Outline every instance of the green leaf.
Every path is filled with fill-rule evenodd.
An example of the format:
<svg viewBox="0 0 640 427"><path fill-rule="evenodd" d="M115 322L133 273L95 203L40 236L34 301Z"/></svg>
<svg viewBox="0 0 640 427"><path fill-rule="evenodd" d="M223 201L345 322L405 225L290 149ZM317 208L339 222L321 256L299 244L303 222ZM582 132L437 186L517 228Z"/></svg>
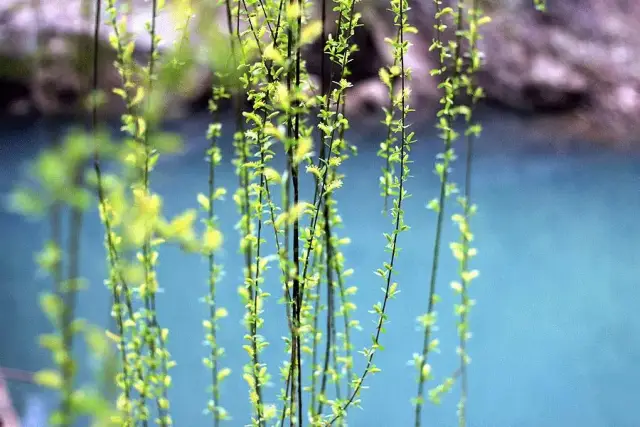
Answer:
<svg viewBox="0 0 640 427"><path fill-rule="evenodd" d="M38 384L44 387L51 389L59 389L62 385L62 378L58 371L52 370L41 370L34 375L34 381Z"/></svg>
<svg viewBox="0 0 640 427"><path fill-rule="evenodd" d="M63 348L63 341L60 335L53 334L42 334L39 338L39 343L41 347L50 350L51 352L55 352Z"/></svg>
<svg viewBox="0 0 640 427"><path fill-rule="evenodd" d="M461 274L462 279L467 283L473 280L479 276L479 274L478 270L472 270L470 271L466 271Z"/></svg>
<svg viewBox="0 0 640 427"><path fill-rule="evenodd" d="M23 188L14 191L9 200L9 208L11 211L25 215L30 215L39 216L44 214L46 210L46 204L36 191L31 189Z"/></svg>
<svg viewBox="0 0 640 427"><path fill-rule="evenodd" d="M344 291L345 296L346 295L353 295L357 293L358 288L356 286L352 286L348 288Z"/></svg>
<svg viewBox="0 0 640 427"><path fill-rule="evenodd" d="M264 51L263 54L264 59L271 60L277 63L280 63L284 61L283 57L277 49L275 48L273 43L272 43L268 45L267 46Z"/></svg>
<svg viewBox="0 0 640 427"><path fill-rule="evenodd" d="M131 106L133 106L137 105L143 101L145 94L144 87L142 86L138 86L136 90L136 94L135 95L131 101Z"/></svg>
<svg viewBox="0 0 640 427"><path fill-rule="evenodd" d="M218 372L217 379L218 381L222 381L223 380L231 374L231 369L227 368L224 368Z"/></svg>
<svg viewBox="0 0 640 427"><path fill-rule="evenodd" d="M118 37L114 34L116 33L111 33L109 36L109 42L112 48L117 50L118 49L119 41Z"/></svg>
<svg viewBox="0 0 640 427"><path fill-rule="evenodd" d="M379 73L379 77L385 86L386 86L390 88L391 86L391 82L389 73L386 68L382 67L384 68L380 68Z"/></svg>
<svg viewBox="0 0 640 427"><path fill-rule="evenodd" d="M93 200L93 196L91 192L86 189L82 188L72 188L67 190L62 198L62 199L72 207L81 211L85 211L90 208Z"/></svg>
<svg viewBox="0 0 640 427"><path fill-rule="evenodd" d="M484 25L490 23L492 20L490 16L485 15L479 18L478 19L476 23L479 26Z"/></svg>
<svg viewBox="0 0 640 427"><path fill-rule="evenodd" d="M62 315L63 309L63 303L62 299L58 295L48 292L41 294L40 300L40 304L42 309L45 314L53 324L57 324Z"/></svg>
<svg viewBox="0 0 640 427"><path fill-rule="evenodd" d="M203 244L205 252L209 253L214 251L218 249L222 244L223 240L223 236L221 232L214 228L209 226L205 232L203 238Z"/></svg>
<svg viewBox="0 0 640 427"><path fill-rule="evenodd" d="M312 43L322 32L322 22L319 20L314 20L307 25L303 27L301 32L300 39L300 44L304 45Z"/></svg>
<svg viewBox="0 0 640 427"><path fill-rule="evenodd" d="M35 166L35 174L43 186L48 189L55 191L65 188L68 180L67 171L65 163L59 156L52 152L45 152L40 155Z"/></svg>
<svg viewBox="0 0 640 427"><path fill-rule="evenodd" d="M160 132L158 133L154 133L150 140L150 145L155 149L161 154L173 154L181 152L184 147L183 141L180 135L178 134L166 132Z"/></svg>
<svg viewBox="0 0 640 427"><path fill-rule="evenodd" d="M426 379L427 379L430 377L431 371L432 370L431 365L427 364L424 364L422 367L421 373L423 378Z"/></svg>
<svg viewBox="0 0 640 427"><path fill-rule="evenodd" d="M99 328L95 327L91 327L86 330L85 335L85 339L88 346L95 356L103 356L107 355L109 348L109 344L108 340L103 331Z"/></svg>
<svg viewBox="0 0 640 427"><path fill-rule="evenodd" d="M123 100L127 98L127 95L123 88L115 88L111 90L113 91L113 93L121 97Z"/></svg>
<svg viewBox="0 0 640 427"><path fill-rule="evenodd" d="M202 207L205 211L209 211L210 207L210 201L208 197L201 193L199 193L197 197L197 200L198 202Z"/></svg>
<svg viewBox="0 0 640 427"><path fill-rule="evenodd" d="M43 249L36 257L36 261L39 266L42 270L46 272L50 272L60 263L62 256L61 252L57 245L54 242L50 241L45 244Z"/></svg>

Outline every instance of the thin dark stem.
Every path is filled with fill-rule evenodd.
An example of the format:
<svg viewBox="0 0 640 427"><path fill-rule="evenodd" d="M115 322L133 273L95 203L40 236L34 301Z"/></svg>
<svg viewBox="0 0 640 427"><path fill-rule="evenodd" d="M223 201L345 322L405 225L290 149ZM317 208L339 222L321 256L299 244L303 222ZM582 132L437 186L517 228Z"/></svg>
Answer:
<svg viewBox="0 0 640 427"><path fill-rule="evenodd" d="M367 363L363 373L357 382L351 395L345 404L341 407L343 413L350 406L356 397L372 367L374 356L377 350L382 329L385 318L386 308L389 299L394 265L397 253L397 240L401 229L402 219L402 208L404 197L405 165L407 149L406 126L405 127L406 111L405 86L405 75L404 52L400 56L401 80L401 117L400 136L401 140L400 145L400 170L402 175L399 181L398 198L397 207L395 213L395 223L391 251L391 255L386 279L385 294L382 304L381 311L376 329L373 347L367 358ZM404 1L400 0L399 27L399 37L401 47L404 43ZM341 417L341 413L337 413L328 424L332 424Z"/></svg>
<svg viewBox="0 0 640 427"><path fill-rule="evenodd" d="M329 355L334 336L333 321L334 311L333 284L333 276L332 271L333 265L330 218L328 204L326 200L324 204L325 238L327 248L326 265L327 291L327 334L322 377L319 396L323 396L325 392L326 388ZM321 95L329 97L326 86L326 53L324 52L327 36L327 9L326 0L322 0L321 11L321 21L322 25L321 40L321 62L320 66L321 84ZM326 155L326 144L321 143L320 148L319 157L323 159ZM312 398L311 405L313 406L315 402L315 376L312 372L314 382L312 385ZM320 399L318 403L317 415L322 415L323 403ZM323 138L323 133L321 129L318 129L320 142ZM314 347L314 360L316 356L316 352ZM315 359L312 367L315 369ZM316 311L316 320L317 318L317 309Z"/></svg>
<svg viewBox="0 0 640 427"><path fill-rule="evenodd" d="M296 369L298 369L297 347L298 343L297 335L299 330L298 317L298 313L299 309L298 304L299 300L299 274L296 266L294 270L293 284L292 288L293 298L293 316L292 351L292 363L291 368L295 377L296 373ZM289 182L293 182L293 172L292 147L289 147L288 152L290 177ZM293 411L295 407L296 383L292 380L291 405L291 410ZM293 133L292 126L292 121L290 113L287 118L287 124L288 138L291 138ZM291 86L290 72L287 78L287 89L290 94ZM293 427L293 416L291 419L291 426ZM294 230L294 241L297 234Z"/></svg>
<svg viewBox="0 0 640 427"><path fill-rule="evenodd" d="M107 237L108 252L110 259L110 268L115 272L117 282L113 284L114 288L113 293L114 303L120 303L122 293L124 296L129 320L134 321L134 312L130 289L121 272L119 256L112 237L112 227L107 216L105 214L105 226ZM124 55L123 36L119 25L113 17L111 23L117 42L116 52L118 61L123 67L127 66ZM143 411L148 392L148 379L144 374L142 366L136 368L138 380L144 385L138 404L138 409ZM101 205L105 206L106 199L102 183L98 149L94 156L94 168L96 172L98 183L98 191ZM136 114L131 105L130 95L125 91L125 101L127 113L132 116ZM142 343L137 340L132 340L136 357L141 357L142 351ZM128 71L123 71L122 77L126 88L132 82ZM137 120L135 124L134 135L137 141L141 140ZM147 299L146 310L155 309L155 302L152 306ZM123 334L121 334L121 347L125 348L126 341ZM162 412L160 400L156 397L156 402L159 412ZM148 426L148 420L141 420L143 427ZM97 88L97 74L93 86ZM153 42L151 50L156 50ZM160 329L156 319L155 326ZM120 321L120 329L124 324ZM110 7L115 5L110 1ZM154 343L152 351L156 350ZM131 387L130 382L126 387Z"/></svg>
<svg viewBox="0 0 640 427"><path fill-rule="evenodd" d="M211 355L212 369L212 395L215 407L213 409L213 423L214 427L220 426L220 415L217 409L220 399L220 395L218 381L217 333L216 310L216 289L217 279L215 269L215 257L212 250L208 256L209 280L209 316L211 320L211 328L210 333L212 337ZM217 145L217 138L214 136L211 141L210 147L211 151L209 158L208 197L209 202L208 213L209 226L213 226L214 214L215 171L215 166L213 158L214 151ZM219 119L219 114L215 113L215 119L216 123Z"/></svg>
<svg viewBox="0 0 640 427"><path fill-rule="evenodd" d="M350 323L348 311L344 309L343 317L345 332L344 330L345 354L349 362L347 363L346 370L347 377L345 394L349 395L351 391L351 382L353 375L351 364L352 357L351 352ZM336 263L335 256L333 260L334 261L338 285L342 307L346 307L347 300L346 296L344 279L342 275L342 267ZM344 141L345 129L343 126L340 131L339 139ZM341 107L343 115L345 112L345 104L343 103ZM335 330L335 324L334 326L334 332Z"/></svg>
<svg viewBox="0 0 640 427"><path fill-rule="evenodd" d="M300 246L300 240L299 233L300 229L298 215L294 222L293 245L293 261L297 275L294 279L294 289L297 281L299 285L297 309L297 319L298 329L302 323L300 319L302 307L304 291L304 282L300 283L300 279L298 275L299 268ZM301 349L300 331L297 331L297 341L298 391L298 399L299 403L298 410L298 422L301 427L303 423L302 382ZM299 90L301 81L301 50L299 44L302 22L302 12L299 10L297 20L295 72L295 84L296 92ZM292 177L294 188L294 206L299 205L299 169L298 164L295 164L292 170ZM297 101L295 116L295 145L299 145L300 131L300 111L301 105Z"/></svg>
<svg viewBox="0 0 640 427"><path fill-rule="evenodd" d="M427 316L431 316L433 312L435 303L435 294L441 244L442 226L444 218L446 195L449 172L448 161L445 160L445 164L442 174L437 215L432 267L430 277ZM417 397L417 401L415 409L415 427L419 427L421 423L421 415L422 405L421 400L423 400L425 380L422 368L426 365L429 352L429 344L433 325L427 324L424 335L422 351L421 364L419 371L419 381ZM460 55L462 32L463 27L461 14L462 6L462 0L458 0L458 16L456 36L456 46L453 60L456 65L454 69L452 80L456 81L461 71L457 59ZM445 157L446 159L453 143L453 133L449 130L445 128ZM438 5L436 13L440 13L440 6ZM438 30L438 37L437 41L440 42L440 35Z"/></svg>
<svg viewBox="0 0 640 427"><path fill-rule="evenodd" d="M247 167L245 166L248 160L248 144L245 134L240 101L238 97L234 97L234 108L236 120L236 127L242 134L241 149L241 158L240 185L245 193L242 208L242 213L245 219L245 233L250 233L251 222L249 198L249 172ZM249 321L251 322L250 326L252 338L252 374L255 385L257 397L256 413L260 426L264 425L262 410L262 388L259 382L258 373L259 359L257 348L255 325L257 321L255 310ZM254 279L252 271L253 247L248 242L244 252L246 273L250 282L257 283L258 277L258 270ZM238 1L236 19L235 38L242 46L240 30L240 5ZM257 307L257 295L258 291L255 284L249 287L249 297L252 302L253 307ZM230 34L233 34L230 1L231 0L227 0L227 23ZM232 43L232 53L235 59L235 43ZM257 257L259 260L259 249L258 247Z"/></svg>
<svg viewBox="0 0 640 427"><path fill-rule="evenodd" d="M327 55L324 51L327 39L327 6L326 4L327 0L322 0L321 5L322 10L321 11L322 33L321 34L321 64L320 68L321 78L321 94L328 97L330 95L327 93L326 82L326 57ZM325 150L325 144L321 144L321 150ZM320 132L320 139L322 142L322 132ZM320 154L321 159L323 156L323 151Z"/></svg>
<svg viewBox="0 0 640 427"><path fill-rule="evenodd" d="M326 202L324 205L324 225L325 239L327 243L326 248L327 253L326 258L327 302L326 331L327 336L326 340L323 371L320 392L320 396L323 396L326 390L327 380L327 374L329 365L332 342L332 338L334 312L334 293L333 262L333 250L329 211L329 207ZM321 399L318 403L317 415L322 413L324 403Z"/></svg>
<svg viewBox="0 0 640 427"><path fill-rule="evenodd" d="M99 77L99 48L100 44L99 33L101 22L102 0L96 0L96 6L94 18L93 50L93 65L92 86L94 93L93 92L92 113L92 129L94 133L97 131L98 123L98 109L96 93L98 89ZM97 150L95 152L97 155Z"/></svg>
<svg viewBox="0 0 640 427"><path fill-rule="evenodd" d="M254 377L256 382L256 386L259 390L259 383L258 372L259 368L258 355L258 347L257 343L258 337L257 331L258 313L258 302L260 290L259 283L261 272L260 268L262 228L263 224L262 217L262 212L260 212L258 221L257 232L255 266L255 278L253 282L253 296L253 311L251 321L251 335L253 352L254 358L253 365ZM259 196L259 207L262 211L263 195L262 189L265 185L265 177L264 173L261 173L261 178ZM259 423L263 423L261 415ZM264 155L261 156L264 163ZM261 399L257 404L261 405Z"/></svg>
<svg viewBox="0 0 640 427"><path fill-rule="evenodd" d="M270 192L268 181L264 175L264 168L261 171L261 188L265 191L269 206L270 219L273 226L275 241L277 249L279 255L281 250L277 229L275 226L275 214ZM286 286L284 292L285 299L287 303L285 306L286 308L287 320L290 331L293 329L292 318L289 312L291 304L291 296ZM281 28L281 16L283 8L284 0L281 0L275 33L272 38L275 44L278 38L278 33ZM262 57L262 52L261 41L250 19L248 22L252 33L256 42L259 51ZM273 74L273 69L265 64L267 71L268 82L273 83L275 78ZM261 108L262 117L262 121L266 122L268 112L266 108ZM261 149L260 153L262 164L265 164L265 155ZM262 141L263 131L261 128L258 136L258 140ZM288 268L281 265L282 275L286 276L285 270ZM249 12L246 2L242 0L245 11ZM288 254L288 248L286 253Z"/></svg>
<svg viewBox="0 0 640 427"><path fill-rule="evenodd" d="M290 310L292 306L295 314L296 307L294 299L290 294L286 285L284 291L287 322L292 336L292 359L290 369L295 369L300 355L300 344L295 338L295 323L298 316L291 314ZM264 194L267 198L278 254L282 256L282 249L275 224L275 215L268 182L262 168L260 172L260 205L262 205ZM281 18L285 1L281 0L275 30L270 27L273 42L277 44L278 34L281 28ZM251 32L257 44L258 50L262 55L263 50L261 45L262 41L259 37L252 21L248 20ZM291 199L289 193L293 175L290 158L288 154L288 168L291 177L287 181L287 212L289 208L288 204ZM284 256L288 261L289 247L289 225L285 224L285 239ZM294 397L289 394L289 388L295 389L296 384L290 383L291 377L291 371L287 378L286 395L285 399ZM289 283L290 277L289 268L281 263L281 268L285 283ZM265 63L267 71L267 79L271 84L275 81L272 67ZM262 221L261 216L258 220L258 242L261 235ZM266 121L268 112L266 108L261 108L262 120ZM290 117L287 123L287 131L290 136L293 132L291 128L292 124ZM265 161L265 155L261 145L259 154L263 165ZM286 408L286 403L282 410L281 422L284 423ZM242 0L243 7L248 15L249 11L246 2ZM262 141L264 131L260 130L258 134L258 140ZM256 293L253 293L254 307L257 307ZM266 10L262 8L267 20ZM299 280L297 274L293 280ZM254 347L254 353L257 354L257 348ZM301 387L297 393L301 393ZM299 239L294 238L294 242Z"/></svg>
<svg viewBox="0 0 640 427"><path fill-rule="evenodd" d="M313 320L313 333L314 335L312 341L312 359L310 368L311 374L311 384L310 389L311 397L309 407L312 412L316 402L316 384L317 384L315 372L318 362L318 341L316 337L318 329L318 324L319 318L318 314L321 308L320 301L320 296L322 284L322 281L319 281L316 290L313 313L314 313ZM312 419L315 414L311 413Z"/></svg>
<svg viewBox="0 0 640 427"><path fill-rule="evenodd" d="M291 400L291 412L290 425L293 427L294 421L293 411L298 408L298 425L302 424L302 407L301 390L302 386L301 377L300 338L300 315L302 299L299 270L299 223L297 218L293 224L292 258L294 274L292 279L294 328L292 336L292 364L291 368L295 377L292 381ZM287 147L290 176L290 181L293 187L293 206L297 205L299 199L298 178L298 168L293 159L294 144ZM289 141L294 140L297 146L298 138L297 116L295 120L290 111L287 114L287 133ZM287 28L287 58L292 58L293 54L294 38L293 31L290 24ZM286 83L288 93L292 93L292 87L296 82L294 72L290 67L287 73ZM296 4L296 0L290 0L290 7Z"/></svg>
<svg viewBox="0 0 640 427"><path fill-rule="evenodd" d="M292 308L291 350L290 362L288 376L288 384L287 391L290 391L289 397L290 401L289 405L290 413L290 425L293 427L293 418L292 413L295 409L296 389L296 383L294 379L297 360L296 344L297 346L296 335L298 326L296 321L297 297L294 289L291 300ZM291 189L291 180L289 176L286 182L286 190L285 211L290 211ZM288 262L288 255L290 252L290 236L291 228L288 221L286 221L285 230L286 241L285 242L285 249ZM287 288L291 279L291 268L287 267L286 286ZM287 169L291 171L292 156L289 151L287 158ZM287 129L290 133L290 118L288 118L288 124ZM283 414L284 416L284 407Z"/></svg>
<svg viewBox="0 0 640 427"><path fill-rule="evenodd" d="M153 331L154 337L148 340L151 355L155 355L157 351L157 346L161 349L165 348L164 338L162 338L161 327L158 321L157 316L155 293L148 293L145 297L145 307L148 318L148 322L147 327ZM155 59L157 47L156 35L157 27L158 0L152 0L152 10L150 34L151 41L150 46L150 57L149 62L147 98L148 102L147 108L150 109L151 95L153 91L153 85L155 69ZM145 192L149 192L150 182L150 166L151 157L154 151L149 142L149 129L147 125L142 136L145 152L145 158L143 170L143 187ZM152 271L151 261L151 235L147 235L145 239L142 250L144 262L144 267L145 283L150 283ZM168 412L162 405L158 405L160 425L164 427L168 427ZM163 377L168 376L168 369L166 355L162 356L161 366ZM161 388L162 398L168 403L168 397L167 388L163 386ZM156 374L157 364L153 360L150 367L151 375Z"/></svg>
<svg viewBox="0 0 640 427"><path fill-rule="evenodd" d="M318 167L324 164L326 165L323 172L319 185L316 183L313 200L314 210L314 216L310 225L310 236L306 243L307 247L301 281L298 268L296 271L296 277L294 280L294 286L296 283L304 285L306 278L317 223L320 211L320 206L325 198L320 195L324 195L328 177L329 163L333 150L333 144L335 133L334 129L329 140L329 148L324 157L321 155L318 159ZM352 0L348 28L346 34L350 34L353 26L353 18L355 10L355 1ZM294 359L298 352L294 335L292 332L292 369L295 369ZM340 77L342 79L345 73L347 58L347 53L343 52ZM289 137L292 133L291 124L291 118L289 114L287 121L287 130ZM334 73L334 64L332 61L331 68L331 75L330 84L328 89L330 92ZM340 110L342 96L341 96L336 103L335 110L336 115ZM291 87L291 74L287 73L287 88L290 93ZM292 384L291 397L291 404L293 408L295 388ZM291 57L291 38L289 35L288 57ZM331 96L327 95L325 109L329 110L330 97ZM342 11L339 15L338 22L340 23L342 18ZM296 304L296 293L294 288L294 304ZM291 163L291 154L288 155L289 163ZM294 317L296 317L296 310L294 305ZM305 289L297 290L303 293ZM338 28L342 28L341 24Z"/></svg>
<svg viewBox="0 0 640 427"><path fill-rule="evenodd" d="M461 331L460 342L461 353L460 358L461 391L461 404L459 418L459 426L464 427L466 424L466 404L468 393L468 382L466 354L467 345L466 344L466 327L468 319L468 313L466 309L462 312L460 320L463 330ZM465 222L468 228L470 220L472 207L471 190L472 165L474 142L474 137L471 133L467 132L466 139L467 150L466 154L465 165L464 216ZM462 233L462 252L463 256L461 264L461 271L464 272L468 271L470 243L467 233ZM468 288L468 281L463 276L462 281L461 303L463 307L468 307L469 303ZM472 73L475 71L473 64L469 70L470 74L468 92L472 93L472 101L471 112L477 99L473 96L474 82ZM477 34L475 29L471 34L469 50L472 57L477 46ZM477 23L478 13L479 13L477 0L472 1L471 19L472 23ZM469 126L470 124L471 115L467 120ZM477 29L477 24L473 26Z"/></svg>
<svg viewBox="0 0 640 427"><path fill-rule="evenodd" d="M391 168L391 147L392 127L388 125L387 129L386 146L384 152L385 163L384 170L385 174L384 185L384 191L383 214L387 214L388 210L389 188L391 184L390 180ZM389 123L392 123L395 118L395 110L393 107L394 102L393 91L393 82L389 92ZM396 34L396 42L399 42L400 34ZM393 62L397 66L397 60Z"/></svg>
<svg viewBox="0 0 640 427"><path fill-rule="evenodd" d="M468 394L468 383L466 355L466 338L463 336L467 334L465 327L460 332L460 346L461 350L460 359L461 387L461 405L459 419L462 427L466 424L466 401ZM471 172L473 149L473 136L467 135L467 151L465 165L465 196L464 215L467 226L470 220L471 198ZM463 248L463 258L461 264L461 271L466 272L468 268L469 257L468 254L470 242L465 232L463 234L462 240ZM468 289L468 282L463 277L462 282L461 303L463 307L467 307L469 302ZM465 309L461 315L460 322L461 325L467 325L468 314Z"/></svg>
<svg viewBox="0 0 640 427"><path fill-rule="evenodd" d="M285 386L285 404L281 412L280 423L280 427L284 427L284 425L286 417L286 413L287 403L286 398L288 398L294 393L291 393L292 381L292 374L293 372L290 365L290 367L289 368Z"/></svg>
<svg viewBox="0 0 640 427"><path fill-rule="evenodd" d="M307 247L302 270L301 281L303 287L307 277L311 250L312 250L316 227L321 209L320 208L322 203L325 198L325 191L327 184L330 166L329 166L333 153L333 145L336 129L334 128L329 139L329 148L324 159L318 158L318 168L323 164L327 165L323 169L320 186L316 185L313 198L314 214L310 226L310 233L306 243ZM351 34L354 19L355 7L355 1L352 1L349 19L349 23L346 34ZM348 56L345 51L342 58L340 80L344 77ZM339 112L341 103L339 99L335 107L335 116ZM325 109L329 109L330 96L327 95ZM333 75L333 62L331 75ZM340 18L343 16L340 13ZM330 85L329 90L332 90Z"/></svg>
<svg viewBox="0 0 640 427"><path fill-rule="evenodd" d="M72 327L72 323L74 319L77 300L77 294L79 283L79 272L80 242L83 219L83 213L81 209L76 207L71 210L68 248L69 262L66 282L63 286L64 303L61 323L64 348L69 352L68 357L62 364L63 380L63 398L61 404L61 414L64 421L63 425L71 426L73 421L71 402L75 375L75 369L72 356L74 333ZM76 171L76 177L75 181L76 185L81 185L81 174L82 166L77 167L81 170Z"/></svg>

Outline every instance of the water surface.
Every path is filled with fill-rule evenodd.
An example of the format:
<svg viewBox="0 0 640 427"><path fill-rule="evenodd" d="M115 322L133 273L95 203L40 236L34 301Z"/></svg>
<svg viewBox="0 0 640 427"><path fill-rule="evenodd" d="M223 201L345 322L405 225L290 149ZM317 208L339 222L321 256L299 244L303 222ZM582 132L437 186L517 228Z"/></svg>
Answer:
<svg viewBox="0 0 640 427"><path fill-rule="evenodd" d="M639 401L640 319L637 308L640 299L640 253L637 245L640 240L640 156L617 153L574 141L559 154L552 141L531 136L523 120L493 112L485 113L483 137L477 143L472 195L480 208L472 223L479 253L473 264L482 274L473 284L472 295L477 302L471 318L469 413L469 427L638 427L640 419L634 405ZM435 214L425 208L426 202L437 195L439 182L432 172L433 158L442 145L428 124L418 127L419 141L412 151L412 171L405 217L413 231L400 235L402 251L396 265L401 292L388 308L390 323L382 340L385 350L375 359L382 372L368 379L369 388L362 395L363 410L352 410L349 425L390 427L414 425L410 400L416 393L414 370L406 363L423 342L414 319L425 310L433 242ZM365 329L354 337L357 350L370 343L374 317L367 310L382 297L380 279L372 273L388 258L382 233L391 231L391 219L380 214L382 206L377 179L382 164L375 154L383 133L374 126L360 126L351 135L360 153L345 164L345 186L337 192L345 227L341 232L353 241L345 250L348 266L356 270L348 284L359 286L357 315ZM161 252L160 281L166 292L159 297L160 318L171 331L170 351L177 362L171 394L175 425L193 427L210 425L201 412L206 402L207 372L200 362L206 351L201 344L206 307L197 300L206 292L206 262L171 248ZM46 226L0 211L0 287L0 365L34 371L48 363L48 355L36 347L36 336L49 328L36 303L37 293L49 285L34 269L32 252L39 248L46 233ZM242 348L242 308L235 289L241 282L241 258L238 254L235 208L230 198L218 207L227 241L219 259L225 263L226 275L220 286L220 302L230 311L219 336L228 353L223 363L235 372L224 388L224 405L234 417L232 427L247 423L248 397L240 373L247 357ZM207 117L199 116L171 126L187 138L187 150L181 155L161 161L153 183L164 196L169 215L194 206L196 193L206 191L207 166L203 161ZM25 162L45 144L48 136L42 125L24 122L0 123L0 193L5 194L19 181ZM83 272L93 286L81 296L79 315L104 324L108 318L108 293L102 286L105 270L101 227L94 211L84 228ZM456 276L456 263L445 247L439 276L439 331L442 352L431 357L437 379L456 370L454 298L448 284ZM284 309L274 304L267 306L264 333L272 344L264 356L276 381L283 348L281 336L285 334ZM458 388L438 406L429 404L424 412L424 426L442 427L454 426ZM232 191L237 181L228 162L219 171L219 183ZM22 407L33 387L13 386L17 406ZM447 220L445 242L457 239L455 227ZM454 179L461 183L461 164L455 165ZM279 384L266 393L273 402ZM278 296L275 280L266 282ZM226 139L225 159L232 154ZM362 356L357 356L358 373L362 366Z"/></svg>

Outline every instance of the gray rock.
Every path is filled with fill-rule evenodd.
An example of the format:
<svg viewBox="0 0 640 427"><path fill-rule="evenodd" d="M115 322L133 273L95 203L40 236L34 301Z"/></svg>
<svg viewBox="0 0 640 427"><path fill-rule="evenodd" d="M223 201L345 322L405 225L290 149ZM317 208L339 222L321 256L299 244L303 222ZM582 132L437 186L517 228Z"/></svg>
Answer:
<svg viewBox="0 0 640 427"><path fill-rule="evenodd" d="M67 0L63 2L16 0L0 0L0 79L7 85L15 85L27 88L27 96L19 97L6 108L28 112L30 108L46 114L75 113L86 110L86 101L92 90L92 74L94 22L92 7L94 2L85 2L81 0ZM113 64L116 58L114 49L109 45L108 39L112 29L107 23L106 4L103 0L102 23L99 29L99 87L106 95L106 105L100 110L107 115L122 113L124 105L121 99L112 93L112 88L121 86L121 79ZM143 0L134 0L128 20L128 28L136 45L134 56L141 64L146 63L150 46L150 37L144 25L150 18L151 3ZM180 90L170 94L171 100L166 104L171 108L166 114L178 114L191 100L200 96L210 87L209 70L203 64L190 70L188 81L196 83L191 85L178 85ZM161 51L179 41L180 34L175 30L176 24L169 12L159 14L157 22L157 34L162 38ZM88 9L85 4L91 5Z"/></svg>
<svg viewBox="0 0 640 427"><path fill-rule="evenodd" d="M477 81L485 88L488 99L522 111L578 111L588 125L586 133L605 129L610 138L624 138L638 129L640 112L640 2L633 0L547 0L548 14L537 13L529 0L484 0L491 8L492 23L484 27L480 47L487 59ZM14 99L6 108L16 112L28 112L31 108L48 114L80 110L91 87L90 59L92 55L93 20L90 13L83 14L80 0L53 1L35 0L0 0L0 89ZM352 115L368 115L380 108L382 91L375 79L380 66L392 64L390 48L383 38L394 36L395 31L387 5L377 0L363 0L359 6L365 28L357 31L356 38L363 48L353 58L361 63L353 76L354 86L348 93L348 113ZM433 0L413 0L410 20L421 33L408 36L412 44L405 62L414 69L408 86L411 90L411 105L419 111L437 107L438 82L427 73L436 63L435 53L427 51L433 37ZM192 22L191 45L197 53L196 64L169 95L170 115L180 115L196 100L206 98L213 79L207 58L215 53L216 47L203 42L202 27L226 29L225 18L204 13L205 0L193 1L198 12ZM144 27L150 16L151 1L133 0L129 26L137 44L136 56L143 64L149 48L149 37ZM113 67L114 53L107 41L111 28L103 24L100 30L100 88L109 94L112 88L120 85L120 78ZM158 17L158 34L163 38L163 49L172 46L180 37L171 13L165 12ZM310 71L319 75L319 47L305 54ZM115 96L109 95L105 115L122 112L122 102Z"/></svg>
<svg viewBox="0 0 640 427"><path fill-rule="evenodd" d="M481 48L486 54L486 63L478 79L490 98L521 110L555 111L578 109L592 128L585 133L598 133L605 129L612 139L625 138L637 132L640 119L640 19L640 2L632 0L548 0L548 13L542 14L526 7L494 14L492 23L485 27Z"/></svg>

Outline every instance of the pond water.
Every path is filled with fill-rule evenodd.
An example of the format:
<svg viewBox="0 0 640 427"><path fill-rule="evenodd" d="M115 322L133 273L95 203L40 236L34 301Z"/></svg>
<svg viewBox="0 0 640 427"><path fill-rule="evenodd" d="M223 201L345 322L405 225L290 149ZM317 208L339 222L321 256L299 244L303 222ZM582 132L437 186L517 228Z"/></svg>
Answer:
<svg viewBox="0 0 640 427"><path fill-rule="evenodd" d="M573 140L560 153L552 139L533 135L525 120L490 110L483 114L484 132L477 145L473 179L474 198L480 208L472 223L479 252L472 265L481 271L470 292L477 303L471 317L472 338L469 350L473 360L469 370L469 427L639 427L640 415L634 408L640 398L640 313L637 308L640 301L640 220L640 156L600 149ZM407 223L413 230L400 236L401 253L397 265L401 292L388 308L390 322L382 339L385 350L377 355L376 363L383 371L367 380L369 388L362 393L362 409L351 410L350 426L413 426L413 411L410 401L416 390L414 369L406 364L423 340L414 320L426 310L428 278L432 253L435 214L424 207L437 193L439 183L433 172L433 158L442 146L429 123L417 127L419 143L412 150L412 177L407 187L412 196L405 206ZM206 262L169 248L161 253L159 311L163 324L171 330L170 350L177 363L170 395L177 427L196 427L211 424L201 412L206 403L207 372L200 362L206 351L201 344L206 307L198 300L206 291ZM381 163L375 152L383 134L375 125L354 128L350 139L357 144L360 154L344 164L345 186L337 192L345 225L341 233L353 241L345 250L348 266L356 269L348 284L359 286L357 315L365 329L355 335L356 350L370 343L373 316L367 312L381 296L379 278L372 273L387 259L382 233L391 231L391 218L381 215L382 201L377 195ZM38 292L50 286L35 270L32 254L46 236L46 226L0 210L0 366L34 371L49 364L49 355L37 347L36 336L49 328L36 302ZM223 404L234 418L228 425L242 427L248 420L248 397L240 374L247 357L242 347L242 307L236 291L242 276L233 202L230 198L218 208L227 241L219 259L225 263L226 275L219 288L220 301L230 312L219 333L227 354L222 363L234 372L223 388ZM196 193L206 191L206 165L203 161L207 116L198 116L171 126L187 139L185 154L160 161L153 183L164 197L170 214L194 206ZM46 131L38 122L0 122L0 193L5 196L20 178L25 164L47 141ZM108 318L108 294L102 285L105 271L101 226L94 211L83 228L83 275L91 281L91 288L82 294L79 315L105 325ZM439 337L442 352L431 357L437 379L456 370L454 298L448 284L456 275L456 263L445 247L439 276ZM276 381L286 327L282 308L272 304L266 309L264 333L272 344L263 357ZM454 426L458 387L439 406L427 404L423 426L444 427ZM19 410L37 391L33 386L11 384ZM237 181L228 162L219 171L219 184L233 190ZM447 220L445 243L458 238L453 225ZM453 178L460 182L462 164L458 162ZM266 393L273 402L280 383ZM362 366L362 356L356 355L358 373ZM227 139L226 160L232 154Z"/></svg>

